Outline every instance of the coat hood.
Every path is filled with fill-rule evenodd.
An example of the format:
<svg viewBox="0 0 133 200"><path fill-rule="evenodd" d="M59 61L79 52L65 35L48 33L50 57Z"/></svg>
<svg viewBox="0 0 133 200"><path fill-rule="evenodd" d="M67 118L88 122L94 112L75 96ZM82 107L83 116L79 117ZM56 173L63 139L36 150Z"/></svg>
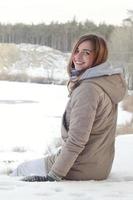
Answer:
<svg viewBox="0 0 133 200"><path fill-rule="evenodd" d="M123 74L123 69L121 68L113 68L113 66L106 62L106 63L99 65L95 67L89 69L84 72L80 78L80 81L85 80L90 80L88 81L96 84L100 86L108 95L114 103L117 103L121 101L125 95L126 91L126 84L122 74Z"/></svg>

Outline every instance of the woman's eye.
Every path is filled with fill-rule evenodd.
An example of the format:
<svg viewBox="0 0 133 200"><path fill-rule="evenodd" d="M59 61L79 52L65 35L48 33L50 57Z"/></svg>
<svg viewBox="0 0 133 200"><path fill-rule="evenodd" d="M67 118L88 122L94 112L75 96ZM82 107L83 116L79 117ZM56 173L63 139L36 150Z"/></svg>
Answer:
<svg viewBox="0 0 133 200"><path fill-rule="evenodd" d="M88 51L81 51L81 52L78 50L76 50L74 54L76 55L77 54L82 54L83 56L86 55L84 56L89 55L90 55L90 52Z"/></svg>
<svg viewBox="0 0 133 200"><path fill-rule="evenodd" d="M90 52L86 51L83 51L82 54L83 55L87 56L90 55Z"/></svg>
<svg viewBox="0 0 133 200"><path fill-rule="evenodd" d="M77 51L76 49L75 54L79 53L78 49Z"/></svg>
<svg viewBox="0 0 133 200"><path fill-rule="evenodd" d="M90 55L90 52L85 52L86 55Z"/></svg>

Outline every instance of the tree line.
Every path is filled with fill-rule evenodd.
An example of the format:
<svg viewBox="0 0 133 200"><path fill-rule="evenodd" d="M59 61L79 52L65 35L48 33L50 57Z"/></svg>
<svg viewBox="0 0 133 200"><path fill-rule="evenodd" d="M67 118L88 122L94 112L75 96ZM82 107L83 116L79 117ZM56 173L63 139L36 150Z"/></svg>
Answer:
<svg viewBox="0 0 133 200"><path fill-rule="evenodd" d="M63 52L69 52L71 49L74 42L77 38L83 34L90 33L94 33L99 34L103 36L107 39L109 38L111 34L115 27L112 25L107 25L103 23L98 25L88 20L87 19L84 23L80 22L77 22L75 18L71 21L69 21L65 23L52 22L48 25L44 23L42 24L36 24L38 25L33 24L27 25L22 23L11 25L13 24L0 24L0 43L17 43L15 44L24 43L29 43L34 44L45 45L62 51Z"/></svg>

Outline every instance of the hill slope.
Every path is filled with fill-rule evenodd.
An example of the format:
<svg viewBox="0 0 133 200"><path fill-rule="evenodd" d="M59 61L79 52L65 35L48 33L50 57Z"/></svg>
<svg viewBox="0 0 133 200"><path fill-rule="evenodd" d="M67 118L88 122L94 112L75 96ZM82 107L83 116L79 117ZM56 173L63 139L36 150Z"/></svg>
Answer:
<svg viewBox="0 0 133 200"><path fill-rule="evenodd" d="M0 53L1 51L0 60L0 78L1 80L24 81L34 82L45 83L64 83L67 79L66 67L68 62L69 54L53 49L49 47L36 45L28 44L0 44Z"/></svg>

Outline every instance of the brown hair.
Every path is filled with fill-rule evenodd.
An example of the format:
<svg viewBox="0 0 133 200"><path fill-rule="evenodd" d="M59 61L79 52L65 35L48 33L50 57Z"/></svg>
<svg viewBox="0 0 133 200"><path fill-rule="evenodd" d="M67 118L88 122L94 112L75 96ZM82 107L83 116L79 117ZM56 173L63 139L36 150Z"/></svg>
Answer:
<svg viewBox="0 0 133 200"><path fill-rule="evenodd" d="M90 34L85 34L87 35L82 35L77 41L74 46L72 52L67 68L67 71L70 77L72 68L74 68L74 64L72 60L73 56L73 55L77 49L80 44L85 41L91 41L95 51L95 56L94 61L92 65L92 67L93 67L100 64L104 63L107 59L108 55L108 50L107 45L105 41L102 37L96 35Z"/></svg>

